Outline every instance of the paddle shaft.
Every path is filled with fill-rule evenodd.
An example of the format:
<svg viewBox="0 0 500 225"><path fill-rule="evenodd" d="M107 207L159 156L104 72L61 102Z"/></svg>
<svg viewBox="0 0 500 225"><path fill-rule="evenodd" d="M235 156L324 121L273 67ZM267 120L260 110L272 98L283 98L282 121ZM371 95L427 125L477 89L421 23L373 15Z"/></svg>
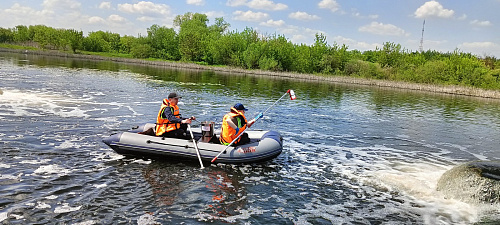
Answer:
<svg viewBox="0 0 500 225"><path fill-rule="evenodd" d="M188 126L189 131L191 135L194 146L198 157L201 168L202 169L204 168L201 158L201 157L196 141L192 132L190 124L187 124Z"/></svg>
<svg viewBox="0 0 500 225"><path fill-rule="evenodd" d="M230 144L226 146L226 148L217 154L211 161L212 163L224 152L237 140L239 139L239 137L245 132L241 132L235 139L232 140ZM288 91L276 101L261 114L263 114L265 113L274 106L278 102L284 97L288 94L290 93ZM257 122L258 119L260 119L260 117L257 117L254 123Z"/></svg>

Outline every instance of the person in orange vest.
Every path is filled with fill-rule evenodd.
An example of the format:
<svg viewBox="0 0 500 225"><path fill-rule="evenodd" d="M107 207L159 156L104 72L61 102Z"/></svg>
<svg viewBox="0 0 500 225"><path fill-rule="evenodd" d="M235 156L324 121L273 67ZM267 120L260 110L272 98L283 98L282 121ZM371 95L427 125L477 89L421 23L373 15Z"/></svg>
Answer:
<svg viewBox="0 0 500 225"><path fill-rule="evenodd" d="M245 116L245 111L249 110L240 103L238 103L231 107L230 112L226 114L223 118L222 129L220 137L220 142L224 145L228 145L246 129L251 127L255 122L258 118L262 118L263 114L261 113L255 118L248 122ZM243 133L238 139L239 140L234 141L233 146L245 144L250 142L250 138L249 138L247 133Z"/></svg>
<svg viewBox="0 0 500 225"><path fill-rule="evenodd" d="M157 136L176 138L188 139L192 138L187 134L187 124L190 124L192 120L197 119L193 116L189 118L182 118L179 110L178 103L180 96L176 93L169 93L168 98L163 100L162 105L158 113L155 130L156 137Z"/></svg>

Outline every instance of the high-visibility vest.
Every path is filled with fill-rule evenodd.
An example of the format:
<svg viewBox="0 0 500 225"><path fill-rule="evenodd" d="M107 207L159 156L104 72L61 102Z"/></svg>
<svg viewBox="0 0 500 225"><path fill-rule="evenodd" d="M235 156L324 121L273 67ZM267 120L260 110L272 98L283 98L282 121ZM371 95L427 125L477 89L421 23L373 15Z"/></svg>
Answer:
<svg viewBox="0 0 500 225"><path fill-rule="evenodd" d="M242 133L243 133L247 126L247 120L244 114L240 112L233 107L232 107L230 112L223 117L223 120L221 134L220 139L221 143L225 145L229 145L236 137ZM237 122L236 126L240 128L239 132L237 134L235 129L230 126L227 122L228 119L232 120L235 116L237 120ZM240 137L232 144L237 144L241 139L241 137Z"/></svg>
<svg viewBox="0 0 500 225"><path fill-rule="evenodd" d="M168 119L163 117L164 113L164 110L171 110L172 114L177 118L181 118L179 111L179 107L176 105L171 105L171 104L168 99L164 99L161 107L158 114L156 124L156 131L155 129L156 136L160 136L164 134L165 132L169 132L180 128L181 123L171 123Z"/></svg>

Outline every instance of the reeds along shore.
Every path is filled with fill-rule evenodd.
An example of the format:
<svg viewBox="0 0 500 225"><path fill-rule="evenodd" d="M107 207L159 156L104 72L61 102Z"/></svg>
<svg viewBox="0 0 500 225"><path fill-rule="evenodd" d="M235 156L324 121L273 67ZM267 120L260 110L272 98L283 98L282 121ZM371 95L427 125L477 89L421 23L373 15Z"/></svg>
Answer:
<svg viewBox="0 0 500 225"><path fill-rule="evenodd" d="M348 84L352 84L373 86L393 88L439 93L477 97L485 98L500 99L500 91L488 90L477 88L452 85L438 85L411 83L398 81L380 80L339 76L323 76L311 74L305 74L281 72L275 72L259 70L248 70L237 68L208 66L184 62L157 61L138 59L114 57L109 57L93 55L67 53L56 51L30 50L16 49L0 48L0 52L7 52L25 54L53 56L58 57L75 58L91 60L104 60L127 63L164 67L190 69L197 70L208 70L234 74L246 74L259 75L292 79L298 79L306 81L326 82ZM1 89L0 94L2 94Z"/></svg>

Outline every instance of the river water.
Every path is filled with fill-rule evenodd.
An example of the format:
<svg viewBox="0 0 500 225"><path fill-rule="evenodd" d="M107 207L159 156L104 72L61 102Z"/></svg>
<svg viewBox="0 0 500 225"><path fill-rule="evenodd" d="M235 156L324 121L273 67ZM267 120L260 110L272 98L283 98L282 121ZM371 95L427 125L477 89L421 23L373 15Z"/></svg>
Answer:
<svg viewBox="0 0 500 225"><path fill-rule="evenodd" d="M499 160L500 101L361 86L351 86L246 75L169 69L103 61L94 61L19 54L0 53L0 208L0 223L5 224L293 224L467 224L500 222L500 206L488 204L473 205L454 199L447 199L436 189L437 181L443 173L461 163L477 160ZM262 164L246 165L211 165L202 170L196 162L123 158L100 141L111 134L154 120L163 98L174 91L183 96L179 105L184 117L194 115L200 120L216 121L216 128L220 128L222 117L233 104L240 102L250 109L247 113L251 117L265 110L290 89L294 89L297 100L281 99L252 129L278 130L284 137L284 151L277 158ZM199 129L199 124L193 123L194 129Z"/></svg>

